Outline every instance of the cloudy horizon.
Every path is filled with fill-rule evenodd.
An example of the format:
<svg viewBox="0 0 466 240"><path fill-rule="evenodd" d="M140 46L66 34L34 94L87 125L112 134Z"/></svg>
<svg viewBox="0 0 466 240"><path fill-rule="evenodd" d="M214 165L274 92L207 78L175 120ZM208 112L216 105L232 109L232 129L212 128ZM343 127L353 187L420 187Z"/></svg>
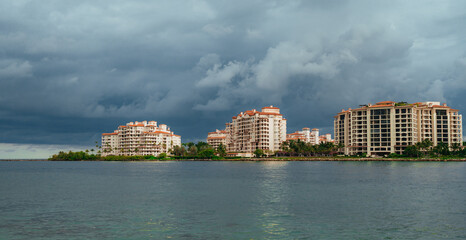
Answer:
<svg viewBox="0 0 466 240"><path fill-rule="evenodd" d="M439 101L465 113L466 66L466 1L298 1L204 1L200 0L172 1L94 1L86 0L74 2L54 0L34 1L22 0L0 1L0 158L43 158L60 149L68 150L83 146L93 147L103 132L111 132L125 122L151 120L166 124L177 134L181 135L183 142L205 140L207 132L222 128L235 115L242 111L272 105L277 106L288 120L288 133L305 127L318 128L324 133L333 133L333 116L342 109L386 100L412 102Z"/></svg>

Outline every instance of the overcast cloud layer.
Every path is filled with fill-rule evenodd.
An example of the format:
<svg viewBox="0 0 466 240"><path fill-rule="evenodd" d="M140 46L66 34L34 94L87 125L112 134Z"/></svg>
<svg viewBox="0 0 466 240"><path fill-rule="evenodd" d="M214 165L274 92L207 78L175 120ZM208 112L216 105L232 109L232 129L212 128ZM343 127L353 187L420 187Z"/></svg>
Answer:
<svg viewBox="0 0 466 240"><path fill-rule="evenodd" d="M325 133L333 133L333 117L340 109L386 100L414 102L432 100L443 102L466 113L466 1L323 1L250 1L98 1L0 0L0 143L31 144L60 144L93 146L103 132L111 132L119 125L129 121L152 120L167 124L186 141L204 140L208 131L223 128L225 123L241 111L273 104L280 107L288 122L288 132L304 127L319 128ZM3 145L3 150L15 145Z"/></svg>

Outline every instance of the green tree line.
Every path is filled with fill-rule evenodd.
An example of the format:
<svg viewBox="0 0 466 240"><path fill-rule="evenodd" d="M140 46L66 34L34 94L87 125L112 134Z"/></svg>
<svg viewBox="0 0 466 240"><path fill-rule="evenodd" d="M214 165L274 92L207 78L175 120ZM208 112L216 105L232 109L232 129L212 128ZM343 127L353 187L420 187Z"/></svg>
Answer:
<svg viewBox="0 0 466 240"><path fill-rule="evenodd" d="M289 140L281 143L281 151L276 152L275 156L296 156L300 157L323 156L331 156L339 154L343 151L344 145L340 144L337 145L332 142L323 142L317 145L299 140Z"/></svg>
<svg viewBox="0 0 466 240"><path fill-rule="evenodd" d="M184 143L180 146L174 146L169 152L174 156L169 156L165 153L162 153L157 156L146 155L144 156L139 155L133 156L113 156L113 155L102 157L99 150L99 154L94 154L92 149L89 153L89 150L73 152L74 151L65 152L61 151L57 154L55 154L49 158L49 160L56 161L78 161L85 160L89 161L98 160L121 161L128 160L159 160L182 159L221 159L226 157L226 147L222 144L215 149L211 146L205 142L197 142L199 143L187 142L189 143Z"/></svg>
<svg viewBox="0 0 466 240"><path fill-rule="evenodd" d="M226 147L221 143L217 148L213 148L212 146L205 142L199 141L201 142L195 143L192 142L184 143L180 146L174 146L170 152L175 158L180 159L218 159L225 158L227 154Z"/></svg>
<svg viewBox="0 0 466 240"><path fill-rule="evenodd" d="M466 158L466 148L463 148L462 144L454 143L449 147L447 143L439 142L437 146L433 146L433 142L428 139L426 139L421 142L416 143L415 145L411 145L406 147L402 155L392 154L388 157L405 157L424 158L428 157L429 158L445 157L460 158Z"/></svg>

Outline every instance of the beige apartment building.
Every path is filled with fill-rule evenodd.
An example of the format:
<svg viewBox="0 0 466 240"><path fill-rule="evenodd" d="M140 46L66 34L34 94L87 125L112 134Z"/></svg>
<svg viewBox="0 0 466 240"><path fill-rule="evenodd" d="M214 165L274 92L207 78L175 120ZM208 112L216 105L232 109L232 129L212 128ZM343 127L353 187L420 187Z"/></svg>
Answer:
<svg viewBox="0 0 466 240"><path fill-rule="evenodd" d="M307 143L312 143L310 144L316 145L320 143L319 129L315 128L313 128L311 132L310 128L303 128L302 131L297 131L293 133L287 134L287 140L293 140L297 141L298 140L303 141Z"/></svg>
<svg viewBox="0 0 466 240"><path fill-rule="evenodd" d="M163 124L157 125L157 121L145 121L139 122L131 122L120 126L112 133L102 133L102 156L115 155L123 155L127 156L142 155L151 155L156 156L162 153L168 153L170 149L175 146L181 146L181 136L174 134L167 125Z"/></svg>
<svg viewBox="0 0 466 240"><path fill-rule="evenodd" d="M226 124L226 143L227 151L232 155L247 156L252 156L254 151L257 149L263 149L265 153L272 153L279 150L281 143L286 140L286 121L280 113L280 109L272 106L262 108L260 112L255 109L242 112L236 116L232 117L232 121Z"/></svg>
<svg viewBox="0 0 466 240"><path fill-rule="evenodd" d="M427 139L432 140L434 147L440 142L446 143L450 146L455 143L462 144L462 115L457 112L459 111L439 102L421 102L410 104L403 102L397 103L390 101L386 101L373 104L368 104L356 109L343 110L334 117L334 134L336 143L343 143L345 147L343 152L347 155L353 155L362 154L383 156L392 153L402 154L406 147Z"/></svg>
<svg viewBox="0 0 466 240"><path fill-rule="evenodd" d="M331 138L331 134L327 134L319 136L319 143L327 143L329 142L334 143L334 139Z"/></svg>
<svg viewBox="0 0 466 240"><path fill-rule="evenodd" d="M228 135L226 130L218 130L218 129L214 132L209 132L207 138L207 143L215 149L217 149L220 144L222 144L226 149L227 143L227 135Z"/></svg>

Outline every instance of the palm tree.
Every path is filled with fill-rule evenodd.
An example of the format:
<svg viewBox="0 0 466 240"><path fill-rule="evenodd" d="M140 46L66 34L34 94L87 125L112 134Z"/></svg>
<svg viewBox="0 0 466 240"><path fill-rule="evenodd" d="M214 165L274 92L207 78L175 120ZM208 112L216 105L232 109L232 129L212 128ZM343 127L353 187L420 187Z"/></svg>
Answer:
<svg viewBox="0 0 466 240"><path fill-rule="evenodd" d="M285 141L283 142L282 142L280 147L282 151L287 152L289 151L289 141Z"/></svg>
<svg viewBox="0 0 466 240"><path fill-rule="evenodd" d="M431 140L429 139L424 139L423 141L419 142L417 142L414 146L420 151L418 152L423 154L421 155L426 155L428 153L430 149L433 144Z"/></svg>
<svg viewBox="0 0 466 240"><path fill-rule="evenodd" d="M344 149L345 145L341 142L340 141L337 145L338 150L339 154L340 152L344 152Z"/></svg>
<svg viewBox="0 0 466 240"><path fill-rule="evenodd" d="M453 143L451 146L453 152L456 156L458 154L461 148L461 145L458 143Z"/></svg>
<svg viewBox="0 0 466 240"><path fill-rule="evenodd" d="M221 144L217 147L216 151L219 155L219 156L223 157L226 156L226 149L224 145L222 144Z"/></svg>
<svg viewBox="0 0 466 240"><path fill-rule="evenodd" d="M440 156L446 156L450 155L450 153L449 149L448 144L447 144L443 142L439 142L433 149L433 151L439 155Z"/></svg>
<svg viewBox="0 0 466 240"><path fill-rule="evenodd" d="M192 145L193 146L189 147L188 152L188 154L192 156L197 155L198 150L196 146Z"/></svg>

